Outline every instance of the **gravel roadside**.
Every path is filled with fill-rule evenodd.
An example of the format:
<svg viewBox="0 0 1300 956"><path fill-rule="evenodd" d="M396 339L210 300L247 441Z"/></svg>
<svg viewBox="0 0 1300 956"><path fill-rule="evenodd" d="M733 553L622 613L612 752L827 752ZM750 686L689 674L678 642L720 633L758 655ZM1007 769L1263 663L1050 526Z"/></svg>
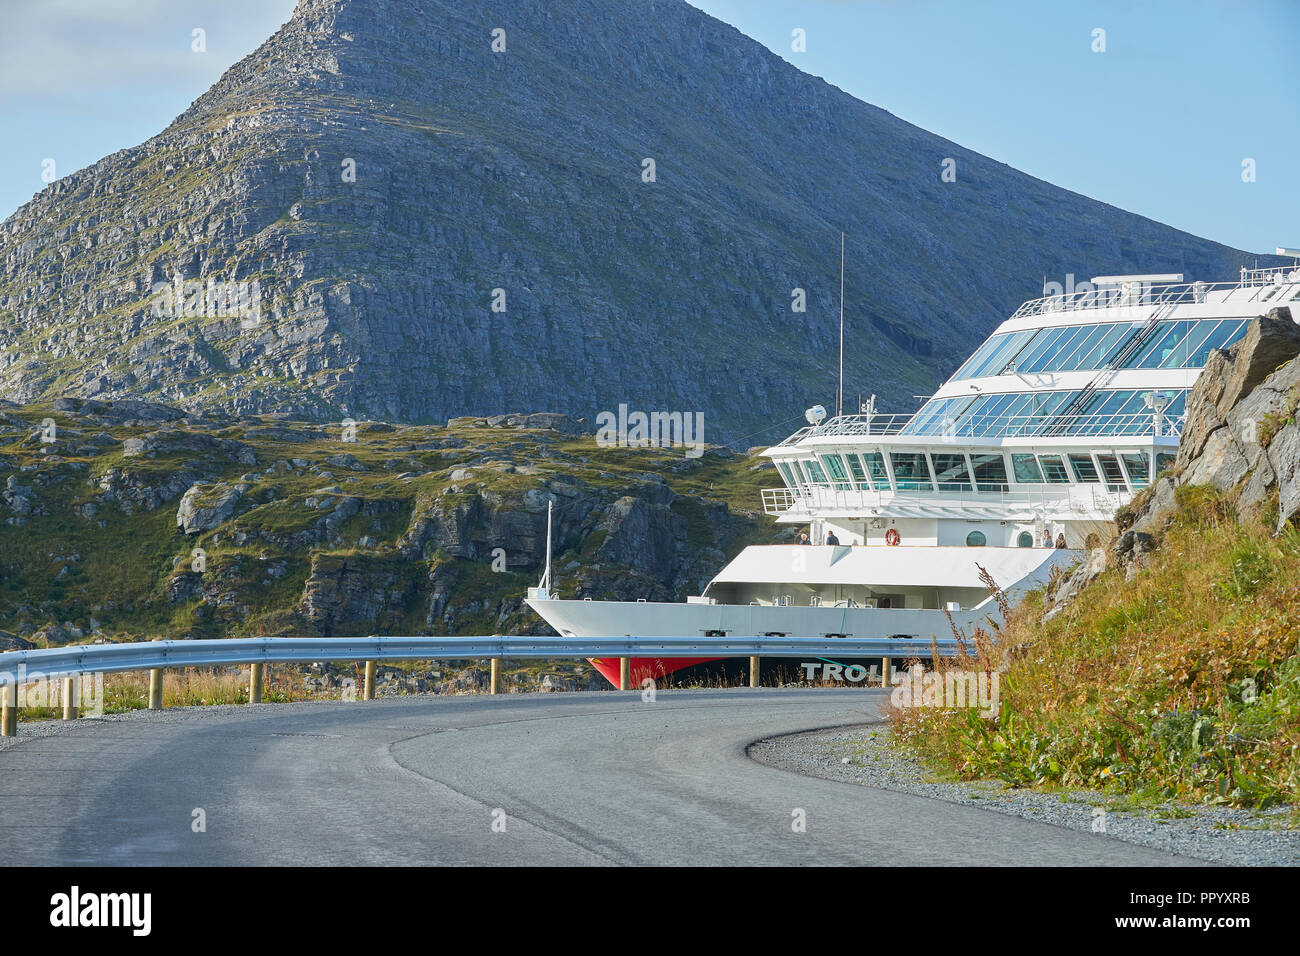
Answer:
<svg viewBox="0 0 1300 956"><path fill-rule="evenodd" d="M1099 832L1124 841L1230 866L1300 866L1300 830L1289 824L1290 809L1282 807L1261 812L1216 806L1188 807L1170 805L1134 810L1108 794L1085 791L1050 793L1007 788L999 782L949 783L936 781L935 776L892 744L888 729L880 723L756 741L747 749L750 756L759 762L787 771L848 783L891 790L978 807L1084 831Z"/></svg>

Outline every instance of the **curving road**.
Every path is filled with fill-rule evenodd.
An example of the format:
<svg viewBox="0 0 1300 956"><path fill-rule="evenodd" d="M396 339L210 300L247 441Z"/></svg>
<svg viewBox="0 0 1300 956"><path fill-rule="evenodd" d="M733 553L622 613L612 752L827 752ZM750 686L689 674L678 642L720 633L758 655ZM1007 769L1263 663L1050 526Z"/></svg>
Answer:
<svg viewBox="0 0 1300 956"><path fill-rule="evenodd" d="M384 699L365 703L323 703L187 709L78 722L56 733L21 738L0 752L0 852L9 864L351 865L356 864L908 864L1203 865L1198 861L1092 834L942 801L801 776L750 761L744 747L762 737L876 720L877 690L738 690L662 692L650 703L637 692ZM795 810L802 810L807 829L795 832ZM206 830L194 832L199 808Z"/></svg>

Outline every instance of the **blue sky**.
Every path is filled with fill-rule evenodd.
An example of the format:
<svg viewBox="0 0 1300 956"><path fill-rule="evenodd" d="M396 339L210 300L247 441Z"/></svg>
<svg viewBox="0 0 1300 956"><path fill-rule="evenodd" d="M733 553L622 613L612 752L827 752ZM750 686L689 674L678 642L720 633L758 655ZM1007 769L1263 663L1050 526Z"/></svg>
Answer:
<svg viewBox="0 0 1300 956"><path fill-rule="evenodd" d="M1211 239L1258 253L1300 244L1300 5L1296 0L1073 0L1061 3L1021 0L697 0L694 5L735 26L799 67L893 114L1042 179ZM148 138L168 124L237 60L253 50L293 12L293 0L3 0L0 40L0 218L41 190L43 162L52 158L60 176ZM206 53L191 52L193 29L205 30ZM791 49L794 29L806 31L806 52ZM1255 182L1242 182L1242 162L1254 159ZM1093 52L1096 29L1105 30L1105 52Z"/></svg>

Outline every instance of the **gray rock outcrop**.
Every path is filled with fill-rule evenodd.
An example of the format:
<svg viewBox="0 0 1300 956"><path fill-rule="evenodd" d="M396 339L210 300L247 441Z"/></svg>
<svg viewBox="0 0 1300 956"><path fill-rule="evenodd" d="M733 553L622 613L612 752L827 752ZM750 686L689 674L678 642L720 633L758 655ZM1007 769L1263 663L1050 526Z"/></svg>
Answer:
<svg viewBox="0 0 1300 956"><path fill-rule="evenodd" d="M1156 533L1175 509L1175 488L1185 485L1205 485L1233 493L1239 509L1258 507L1276 493L1279 499L1278 529L1300 513L1300 430L1295 417L1300 404L1300 331L1288 307L1279 307L1252 321L1245 337L1229 349L1214 351L1188 398L1186 422L1172 476L1163 477L1122 519L1121 531Z"/></svg>
<svg viewBox="0 0 1300 956"><path fill-rule="evenodd" d="M214 486L201 483L192 486L182 497L177 513L176 525L186 534L195 534L215 529L232 516L247 486L218 484Z"/></svg>

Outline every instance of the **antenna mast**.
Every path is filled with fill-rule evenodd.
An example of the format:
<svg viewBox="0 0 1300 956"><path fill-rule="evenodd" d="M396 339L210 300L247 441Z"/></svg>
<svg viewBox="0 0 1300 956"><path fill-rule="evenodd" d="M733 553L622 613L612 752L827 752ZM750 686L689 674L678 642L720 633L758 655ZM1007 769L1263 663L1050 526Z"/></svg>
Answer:
<svg viewBox="0 0 1300 956"><path fill-rule="evenodd" d="M540 584L540 588L549 596L551 584L551 564L552 542L552 513L553 501L548 500L547 523L546 560L544 574Z"/></svg>
<svg viewBox="0 0 1300 956"><path fill-rule="evenodd" d="M843 413L843 361L844 339L844 264L845 260L844 249L845 235L842 230L841 237L841 277L840 300L840 326L839 387L837 395L837 417Z"/></svg>

